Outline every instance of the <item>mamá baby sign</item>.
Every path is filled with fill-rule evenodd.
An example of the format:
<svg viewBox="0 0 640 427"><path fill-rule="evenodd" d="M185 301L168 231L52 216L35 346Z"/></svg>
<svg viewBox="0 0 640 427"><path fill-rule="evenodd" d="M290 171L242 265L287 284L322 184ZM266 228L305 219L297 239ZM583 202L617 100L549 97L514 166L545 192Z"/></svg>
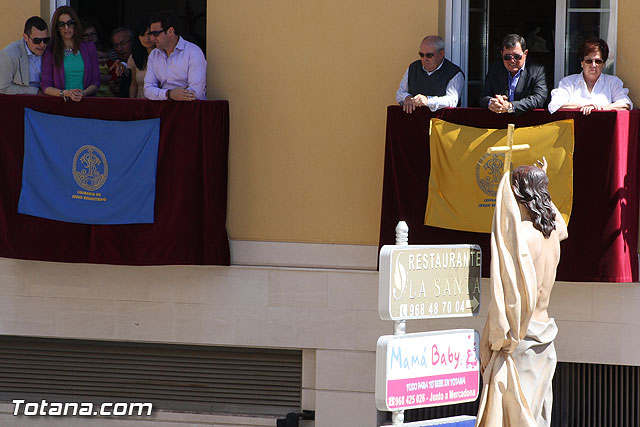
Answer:
<svg viewBox="0 0 640 427"><path fill-rule="evenodd" d="M379 410L391 411L476 401L479 389L478 335L476 331L469 329L427 332L403 335L390 335L382 336L378 339L376 358L376 405Z"/></svg>

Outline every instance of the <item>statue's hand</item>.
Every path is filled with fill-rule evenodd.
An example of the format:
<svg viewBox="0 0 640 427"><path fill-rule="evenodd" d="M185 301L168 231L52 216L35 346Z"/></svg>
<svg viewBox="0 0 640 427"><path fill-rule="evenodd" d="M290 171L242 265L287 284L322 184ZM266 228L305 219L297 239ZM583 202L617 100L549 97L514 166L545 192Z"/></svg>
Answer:
<svg viewBox="0 0 640 427"><path fill-rule="evenodd" d="M539 167L543 170L543 172L547 173L547 167L548 165L545 157L543 155L542 160L535 161L537 162L534 165L534 166Z"/></svg>

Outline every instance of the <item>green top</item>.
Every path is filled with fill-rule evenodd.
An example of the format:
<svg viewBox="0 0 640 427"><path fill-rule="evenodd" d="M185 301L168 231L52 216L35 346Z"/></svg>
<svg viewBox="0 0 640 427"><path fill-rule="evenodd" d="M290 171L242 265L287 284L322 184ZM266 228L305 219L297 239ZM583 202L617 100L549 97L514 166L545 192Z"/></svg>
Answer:
<svg viewBox="0 0 640 427"><path fill-rule="evenodd" d="M75 56L73 53L64 56L65 89L84 89L84 62L79 50Z"/></svg>

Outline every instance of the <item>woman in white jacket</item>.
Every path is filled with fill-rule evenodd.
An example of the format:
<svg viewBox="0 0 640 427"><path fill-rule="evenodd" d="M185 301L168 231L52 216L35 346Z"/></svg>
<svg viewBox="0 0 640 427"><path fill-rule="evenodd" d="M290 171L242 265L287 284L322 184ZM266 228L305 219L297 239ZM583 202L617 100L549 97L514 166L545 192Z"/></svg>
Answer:
<svg viewBox="0 0 640 427"><path fill-rule="evenodd" d="M609 49L607 44L603 39L592 38L583 42L579 47L580 62L583 70L580 74L569 75L561 80L558 88L551 90L551 101L548 108L552 114L559 109L578 109L586 116L595 110L629 110L634 107L628 96L628 89L624 88L622 82L618 77L601 73L608 58Z"/></svg>

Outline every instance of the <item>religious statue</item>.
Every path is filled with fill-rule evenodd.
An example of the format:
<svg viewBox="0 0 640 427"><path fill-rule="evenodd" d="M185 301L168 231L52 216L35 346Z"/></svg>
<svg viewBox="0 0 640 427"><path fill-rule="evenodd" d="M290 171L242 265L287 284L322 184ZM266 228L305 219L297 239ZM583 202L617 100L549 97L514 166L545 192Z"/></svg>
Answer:
<svg viewBox="0 0 640 427"><path fill-rule="evenodd" d="M480 343L480 358L484 383L476 427L550 427L552 403L552 381L557 361L553 341L557 334L556 323L548 315L547 310L560 256L560 242L568 237L567 227L560 213L552 202L548 191L547 164L544 158L539 166L519 166L512 174L506 171L498 187L491 239L491 299L487 319Z"/></svg>

